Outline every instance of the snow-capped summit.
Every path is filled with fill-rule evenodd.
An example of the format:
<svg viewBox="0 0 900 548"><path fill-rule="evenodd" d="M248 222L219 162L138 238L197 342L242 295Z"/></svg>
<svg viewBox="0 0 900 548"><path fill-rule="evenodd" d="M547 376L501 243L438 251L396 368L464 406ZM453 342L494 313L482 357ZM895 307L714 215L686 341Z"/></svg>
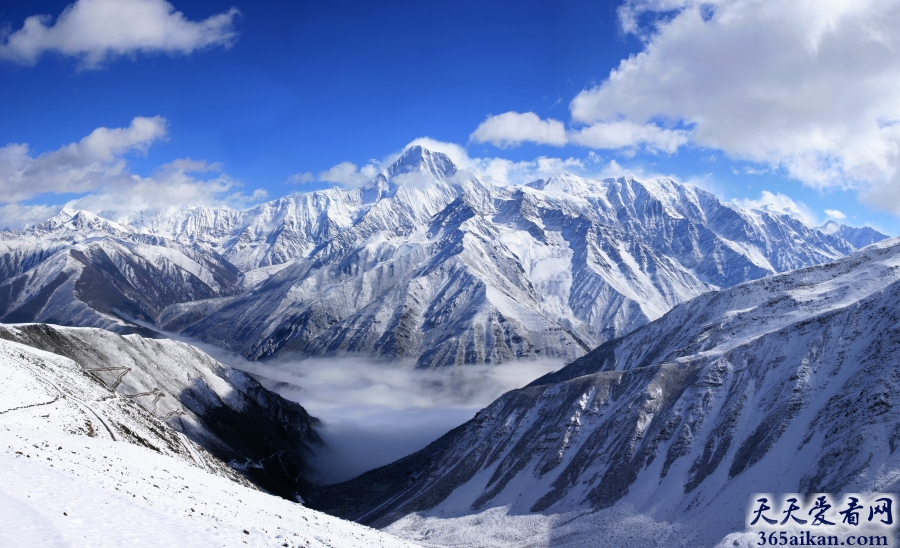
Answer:
<svg viewBox="0 0 900 548"><path fill-rule="evenodd" d="M83 233L95 231L100 232L126 234L132 231L121 224L101 217L88 211L63 208L58 214L35 227L35 232L58 232L62 231Z"/></svg>
<svg viewBox="0 0 900 548"><path fill-rule="evenodd" d="M852 227L840 224L833 220L829 220L818 229L823 233L836 236L845 240L858 249L872 244L882 240L884 235L869 227Z"/></svg>
<svg viewBox="0 0 900 548"><path fill-rule="evenodd" d="M392 179L401 175L413 172L418 172L428 174L438 180L450 177L457 173L459 169L446 154L439 152L434 152L418 145L407 148L398 159L386 170L388 178Z"/></svg>

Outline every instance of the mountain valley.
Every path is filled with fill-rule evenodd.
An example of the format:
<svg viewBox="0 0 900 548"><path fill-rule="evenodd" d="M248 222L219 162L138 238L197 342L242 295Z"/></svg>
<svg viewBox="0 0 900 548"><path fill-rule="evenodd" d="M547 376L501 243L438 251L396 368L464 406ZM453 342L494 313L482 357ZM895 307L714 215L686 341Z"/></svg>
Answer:
<svg viewBox="0 0 900 548"><path fill-rule="evenodd" d="M142 483L173 467L205 490L203 531L225 525L210 538L230 545L248 534L260 545L401 546L406 542L310 510L377 527L423 546L751 546L756 538L742 532L749 493L887 492L898 488L900 423L894 418L900 245L874 230L829 223L816 227L780 211L741 208L699 188L666 179L592 179L566 173L516 186L487 183L455 165L447 155L416 146L362 186L296 194L241 211L222 207L151 211L120 218L69 209L25 231L0 231L0 355L5 381L0 427L6 427L9 474L36 474L46 491L55 473L20 457L29 442L43 461L52 446L87 445L66 458L72 490L84 493L90 481L102 482L104 495L91 504L110 505L120 484L105 482L99 459L108 458L120 476L135 473ZM311 459L325 450L321 422L302 407L306 382L364 371L371 379L341 379L360 391L337 394L338 404L366 414L358 394L372 391L388 404L405 395L389 393L394 385L437 400L446 392L485 394L518 370L512 389L422 450L336 485L317 485ZM245 513L211 513L217 489L227 493L229 506L255 500ZM246 373L168 336L191 340L245 365ZM315 358L304 366L332 369L363 359L375 364L312 376L296 361ZM526 364L568 363L526 385ZM132 495L141 494L154 512L167 512L161 498L131 483ZM178 520L190 519L186 485L178 496ZM58 523L31 506L22 519ZM378 378L419 372L416 382ZM345 440L342 447L374 454L374 449ZM303 543L287 532L308 531ZM290 528L278 523L292 512Z"/></svg>

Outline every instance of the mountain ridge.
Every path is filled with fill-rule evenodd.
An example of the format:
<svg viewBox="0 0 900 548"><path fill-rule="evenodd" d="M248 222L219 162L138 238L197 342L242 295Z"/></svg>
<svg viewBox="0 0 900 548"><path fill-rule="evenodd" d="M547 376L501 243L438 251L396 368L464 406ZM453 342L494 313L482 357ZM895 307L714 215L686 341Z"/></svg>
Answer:
<svg viewBox="0 0 900 548"><path fill-rule="evenodd" d="M290 500L295 500L312 487L308 463L314 450L324 444L313 428L320 423L298 404L268 391L248 375L218 362L198 349L177 341L144 338L134 334L123 336L102 329L61 327L42 324L0 325L0 339L28 346L71 361L71 367L120 398L134 403L155 420L184 435L236 471L262 489Z"/></svg>

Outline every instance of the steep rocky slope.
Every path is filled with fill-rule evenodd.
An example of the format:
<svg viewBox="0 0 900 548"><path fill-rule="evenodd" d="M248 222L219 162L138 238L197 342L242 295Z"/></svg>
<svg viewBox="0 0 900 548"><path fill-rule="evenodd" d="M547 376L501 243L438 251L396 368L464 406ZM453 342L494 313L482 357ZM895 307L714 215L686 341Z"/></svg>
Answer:
<svg viewBox="0 0 900 548"><path fill-rule="evenodd" d="M124 333L134 332L149 333L130 320L152 323L166 305L233 294L239 290L240 272L215 252L177 243L158 236L136 233L130 229L87 212L63 210L59 215L29 230L0 233L0 320L8 323L23 322L46 322L67 325L104 328Z"/></svg>

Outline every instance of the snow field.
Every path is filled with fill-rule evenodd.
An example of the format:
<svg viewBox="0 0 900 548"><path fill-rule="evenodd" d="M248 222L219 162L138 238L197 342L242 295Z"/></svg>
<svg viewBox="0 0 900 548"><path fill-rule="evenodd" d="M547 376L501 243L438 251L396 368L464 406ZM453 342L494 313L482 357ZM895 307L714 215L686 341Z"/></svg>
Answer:
<svg viewBox="0 0 900 548"><path fill-rule="evenodd" d="M119 399L82 374L71 361L15 343L0 343L0 501L0 546L44 547L97 546L182 546L186 547L255 546L324 547L402 547L415 545L354 523L341 520L207 472L197 457L200 452L188 442L183 455L169 454L121 441L126 412L116 416L115 424L105 415ZM130 422L128 430L137 431L140 425Z"/></svg>

